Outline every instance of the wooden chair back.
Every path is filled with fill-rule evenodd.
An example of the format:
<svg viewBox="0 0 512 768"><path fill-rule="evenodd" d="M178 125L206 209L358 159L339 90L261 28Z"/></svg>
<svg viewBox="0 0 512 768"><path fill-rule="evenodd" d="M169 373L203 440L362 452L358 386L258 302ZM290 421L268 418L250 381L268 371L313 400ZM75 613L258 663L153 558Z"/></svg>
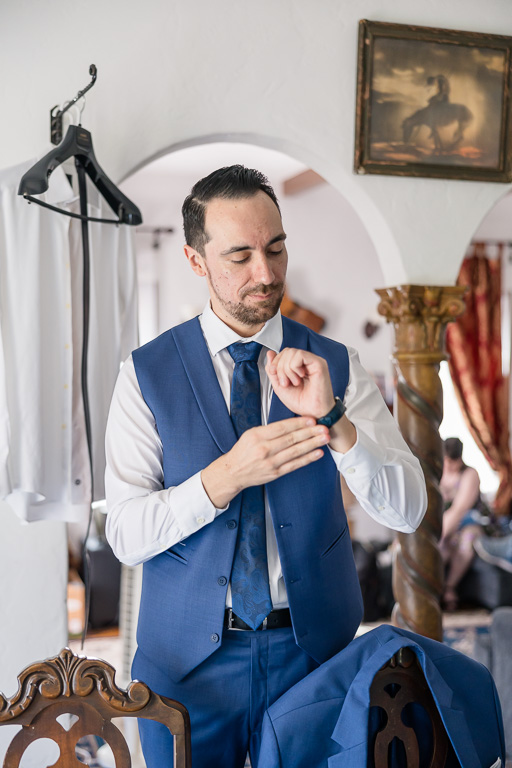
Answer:
<svg viewBox="0 0 512 768"><path fill-rule="evenodd" d="M376 706L385 711L384 724L378 732L372 745L375 768L389 768L392 764L390 757L393 741L402 743L406 759L407 768L420 768L420 757L418 739L414 729L406 725L402 718L405 707L412 703L420 704L426 712L430 720L432 728L432 754L428 768L445 768L449 754L453 754L453 749L438 710L415 653L410 647L403 647L379 671L375 676L370 689L370 707Z"/></svg>
<svg viewBox="0 0 512 768"><path fill-rule="evenodd" d="M116 768L131 768L131 759L127 742L112 718L129 717L152 719L164 724L174 736L174 768L191 768L190 720L186 708L177 702L155 694L143 682L132 681L126 690L119 688L114 681L115 671L111 665L101 660L77 655L68 648L64 648L58 656L28 666L18 677L18 691L9 699L0 694L0 724L22 725L8 747L2 768L19 768L23 754L29 745L42 738L55 740L60 750L60 756L53 768L83 768L84 764L77 759L75 749L78 741L88 735L97 735L110 746L115 757Z"/></svg>

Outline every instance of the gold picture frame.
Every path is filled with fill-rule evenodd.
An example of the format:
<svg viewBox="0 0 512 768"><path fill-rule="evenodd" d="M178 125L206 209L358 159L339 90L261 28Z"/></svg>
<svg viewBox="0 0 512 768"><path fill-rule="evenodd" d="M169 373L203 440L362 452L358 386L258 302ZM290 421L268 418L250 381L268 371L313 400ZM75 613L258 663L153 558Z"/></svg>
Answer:
<svg viewBox="0 0 512 768"><path fill-rule="evenodd" d="M357 173L366 173L504 182L512 181L510 112L512 37L362 20L359 24L359 37L355 153L354 168Z"/></svg>

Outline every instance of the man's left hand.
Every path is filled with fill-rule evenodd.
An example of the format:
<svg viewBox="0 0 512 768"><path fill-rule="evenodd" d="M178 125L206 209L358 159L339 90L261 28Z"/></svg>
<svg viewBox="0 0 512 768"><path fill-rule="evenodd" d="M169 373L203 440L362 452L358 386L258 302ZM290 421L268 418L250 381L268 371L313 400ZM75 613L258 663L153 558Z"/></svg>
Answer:
<svg viewBox="0 0 512 768"><path fill-rule="evenodd" d="M287 408L296 414L303 416L312 416L316 419L324 417L334 407L335 401L328 366L325 359L305 350L285 348L277 354L270 350L267 354L266 370L275 393ZM356 442L357 432L345 415L330 430L330 446L337 451L345 454Z"/></svg>
<svg viewBox="0 0 512 768"><path fill-rule="evenodd" d="M334 405L334 397L328 368L326 360L308 351L291 348L286 348L277 354L271 350L267 354L266 370L275 393L287 408L296 414L318 418L326 415Z"/></svg>

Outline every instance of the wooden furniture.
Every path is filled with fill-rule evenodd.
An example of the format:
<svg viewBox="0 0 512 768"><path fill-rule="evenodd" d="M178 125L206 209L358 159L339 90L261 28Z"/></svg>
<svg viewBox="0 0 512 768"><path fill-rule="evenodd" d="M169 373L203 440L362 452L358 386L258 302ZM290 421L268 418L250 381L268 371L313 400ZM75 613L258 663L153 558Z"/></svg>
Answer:
<svg viewBox="0 0 512 768"><path fill-rule="evenodd" d="M376 735L374 744L369 746L373 749L375 768L387 768L393 764L390 760L390 748L392 743L405 754L407 768L418 768L420 764L418 739L414 729L405 725L402 716L407 705L413 703L420 704L426 712L432 726L432 754L430 759L429 768L444 768L449 754L453 756L453 749L421 667L413 650L407 646L397 652L379 671L374 677L370 690L370 706L380 707L385 713L383 728ZM400 741L402 746L397 746Z"/></svg>
<svg viewBox="0 0 512 768"><path fill-rule="evenodd" d="M446 359L445 336L446 325L464 312L464 289L460 286L401 285L377 290L381 300L377 311L393 324L395 333L393 360L397 374L397 385L395 401L395 414L402 434L412 452L420 461L426 483L428 502L426 514L419 528L413 534L397 533L398 546L393 566L393 591L396 601L393 611L393 624L442 642L443 637L440 601L444 583L442 559L438 545L442 530L443 505L439 487L443 466L442 441L438 430L443 417L443 399L439 368L441 362Z"/></svg>
<svg viewBox="0 0 512 768"><path fill-rule="evenodd" d="M102 660L79 656L65 647L58 656L28 666L18 677L18 691L9 699L0 694L0 724L21 725L22 729L16 733L8 748L2 768L18 768L23 754L29 745L42 738L55 740L60 750L60 756L53 768L83 768L84 764L75 757L75 748L79 739L90 734L100 736L111 748L116 760L116 768L130 768L131 762L128 746L122 733L111 719L123 717L147 718L163 723L174 736L174 768L191 768L190 720L186 708L177 702L155 694L143 682L133 681L126 690L118 688L114 680L115 671L111 665Z"/></svg>

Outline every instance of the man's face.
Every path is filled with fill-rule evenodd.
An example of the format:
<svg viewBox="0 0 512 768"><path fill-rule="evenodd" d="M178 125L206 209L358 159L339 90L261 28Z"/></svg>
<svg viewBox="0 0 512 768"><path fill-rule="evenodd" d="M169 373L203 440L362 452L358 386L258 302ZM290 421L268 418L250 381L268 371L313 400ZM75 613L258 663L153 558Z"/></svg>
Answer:
<svg viewBox="0 0 512 768"><path fill-rule="evenodd" d="M214 199L207 205L205 217L205 229L209 239L204 248L205 256L185 245L185 252L196 274L206 276L213 310L224 322L243 336L253 335L278 311L284 291L287 262L287 253L284 243L285 237L279 212L272 200L262 191L258 191L254 196L235 200Z"/></svg>

